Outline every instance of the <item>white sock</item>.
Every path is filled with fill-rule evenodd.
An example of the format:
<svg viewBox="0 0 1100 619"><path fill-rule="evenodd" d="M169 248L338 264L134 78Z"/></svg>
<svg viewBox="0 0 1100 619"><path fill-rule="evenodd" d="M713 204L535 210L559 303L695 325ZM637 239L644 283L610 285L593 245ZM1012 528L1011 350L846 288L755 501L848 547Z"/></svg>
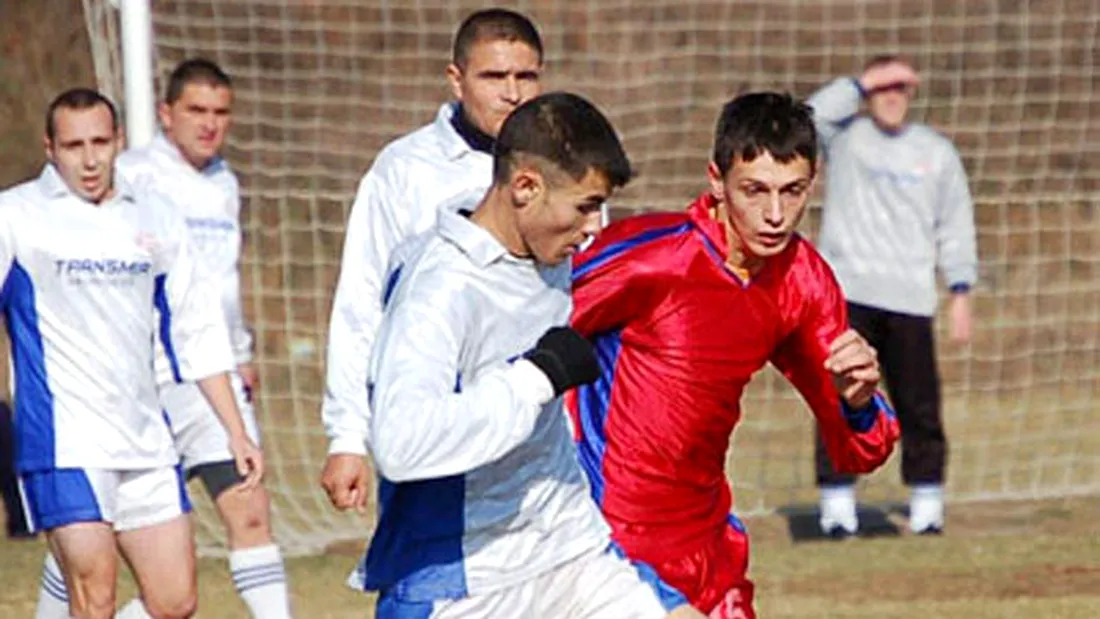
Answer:
<svg viewBox="0 0 1100 619"><path fill-rule="evenodd" d="M229 556L230 568L234 582L239 594L249 609L253 619L291 619L285 572L281 555L277 545L269 544L264 546L232 550Z"/></svg>
<svg viewBox="0 0 1100 619"><path fill-rule="evenodd" d="M63 575L59 565L51 552L48 551L44 565L37 605L35 619L69 619L69 599Z"/></svg>
<svg viewBox="0 0 1100 619"><path fill-rule="evenodd" d="M116 614L115 619L153 619L151 615L146 611L141 598L135 598L128 603L123 609Z"/></svg>
<svg viewBox="0 0 1100 619"><path fill-rule="evenodd" d="M910 529L916 534L932 528L943 530L944 523L943 486L938 484L920 484L911 487L910 502Z"/></svg>
<svg viewBox="0 0 1100 619"><path fill-rule="evenodd" d="M855 534L858 529L858 520L854 485L835 485L833 486L821 486L820 491L820 519L819 523L823 532L828 533L838 527L850 534Z"/></svg>

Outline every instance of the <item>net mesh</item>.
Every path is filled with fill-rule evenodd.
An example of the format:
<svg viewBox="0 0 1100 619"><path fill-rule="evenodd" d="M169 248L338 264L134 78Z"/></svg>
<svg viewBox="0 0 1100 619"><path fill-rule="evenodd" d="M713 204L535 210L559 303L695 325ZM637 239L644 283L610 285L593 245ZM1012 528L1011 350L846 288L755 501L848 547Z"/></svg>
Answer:
<svg viewBox="0 0 1100 619"><path fill-rule="evenodd" d="M951 0L774 0L770 1L534 0L509 3L537 20L547 47L547 86L583 93L610 115L641 175L616 202L620 212L681 208L701 187L716 111L730 96L751 89L784 89L803 97L834 76L854 73L873 54L900 52L913 59L924 75L914 114L952 138L962 154L975 196L981 264L974 339L966 346L949 343L941 325L938 336L947 430L951 445L948 493L953 501L1074 494L1100 491L1100 168L1093 166L1100 142L1097 71L1100 7L1098 0L958 2ZM156 73L163 76L182 59L199 54L220 62L236 81L235 124L226 154L242 178L246 240L243 273L247 311L255 323L262 382L259 407L279 541L291 551L316 551L335 540L366 535L370 521L333 512L316 482L326 451L319 417L327 321L348 211L357 182L382 144L429 121L448 94L442 79L454 26L482 3L469 1L157 0L154 11ZM799 398L769 370L753 381L728 464L739 512L749 514L814 500L810 418ZM108 92L120 93L117 18L107 0L84 0L99 81ZM861 482L861 497L886 501L902 497L894 462ZM199 501L200 544L207 553L220 549L222 534L208 503ZM818 221L816 206L802 227L812 238Z"/></svg>

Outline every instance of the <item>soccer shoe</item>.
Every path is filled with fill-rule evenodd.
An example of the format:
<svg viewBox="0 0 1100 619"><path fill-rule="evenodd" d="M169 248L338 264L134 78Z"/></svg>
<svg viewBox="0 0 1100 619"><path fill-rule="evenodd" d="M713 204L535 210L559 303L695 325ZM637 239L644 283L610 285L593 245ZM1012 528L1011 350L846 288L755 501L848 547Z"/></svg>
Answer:
<svg viewBox="0 0 1100 619"><path fill-rule="evenodd" d="M843 539L855 535L858 530L858 522L854 486L825 486L821 488L820 511L820 517L819 524L824 535L836 539Z"/></svg>
<svg viewBox="0 0 1100 619"><path fill-rule="evenodd" d="M943 487L937 484L912 486L909 507L909 524L911 532L921 535L937 535L942 533L944 525Z"/></svg>

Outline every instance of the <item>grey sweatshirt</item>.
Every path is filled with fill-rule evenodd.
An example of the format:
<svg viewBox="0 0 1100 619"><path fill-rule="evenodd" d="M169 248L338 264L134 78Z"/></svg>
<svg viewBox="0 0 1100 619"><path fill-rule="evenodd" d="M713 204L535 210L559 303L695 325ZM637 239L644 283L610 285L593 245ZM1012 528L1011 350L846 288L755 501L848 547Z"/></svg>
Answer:
<svg viewBox="0 0 1100 619"><path fill-rule="evenodd" d="M961 159L950 141L925 125L910 122L899 134L884 133L866 116L858 114L861 95L856 80L839 77L809 97L825 156L826 192L818 247L835 271L849 302L912 315L933 316L937 305L935 272L937 265L951 290L966 290L976 281L977 265L973 204Z"/></svg>

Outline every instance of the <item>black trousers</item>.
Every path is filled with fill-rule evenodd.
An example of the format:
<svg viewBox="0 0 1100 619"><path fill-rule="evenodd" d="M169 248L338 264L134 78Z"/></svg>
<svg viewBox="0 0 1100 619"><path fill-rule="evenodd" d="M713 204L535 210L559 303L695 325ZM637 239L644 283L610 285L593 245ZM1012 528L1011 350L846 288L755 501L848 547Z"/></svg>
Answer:
<svg viewBox="0 0 1100 619"><path fill-rule="evenodd" d="M932 318L902 314L860 305L848 303L850 325L878 351L886 388L900 424L902 449L902 478L905 485L942 484L944 480L948 448L942 421L940 383L936 362ZM815 460L818 486L849 484L855 480L853 475L836 473L831 465L818 428L816 432Z"/></svg>
<svg viewBox="0 0 1100 619"><path fill-rule="evenodd" d="M7 402L0 402L0 488L6 513L8 535L15 535L27 534L28 525L25 519L25 513L18 488L17 475L15 468L15 450L12 411Z"/></svg>

